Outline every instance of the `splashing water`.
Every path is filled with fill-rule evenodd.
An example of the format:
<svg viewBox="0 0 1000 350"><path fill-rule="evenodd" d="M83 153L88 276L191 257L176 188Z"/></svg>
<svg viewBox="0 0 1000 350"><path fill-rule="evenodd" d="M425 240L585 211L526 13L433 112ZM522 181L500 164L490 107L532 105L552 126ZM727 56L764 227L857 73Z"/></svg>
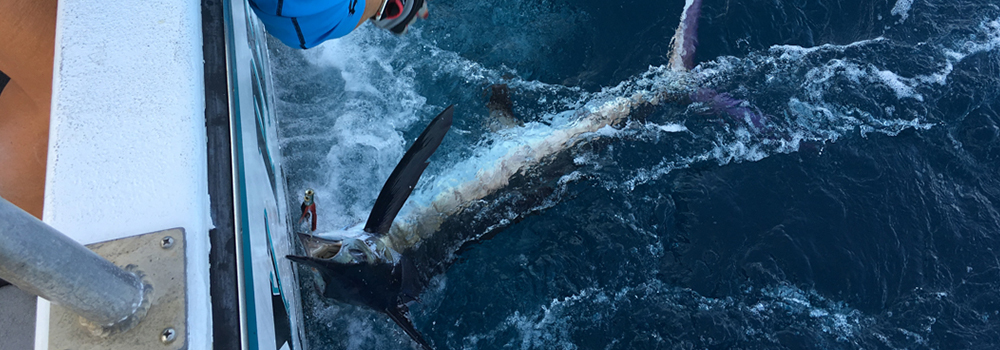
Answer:
<svg viewBox="0 0 1000 350"><path fill-rule="evenodd" d="M995 345L997 316L991 307L963 303L956 294L989 301L990 264L946 255L949 240L924 236L902 238L863 245L882 247L870 254L837 260L828 252L811 246L827 238L794 229L796 221L825 222L831 217L880 207L850 192L855 182L828 187L851 177L851 170L800 170L798 164L886 150L886 156L907 152L884 144L908 142L906 139L939 137L947 147L961 148L963 136L986 138L992 129L987 123L967 133L950 133L977 119L943 110L944 99L956 91L970 91L971 105L987 105L999 85L994 64L980 64L982 57L995 59L1000 44L1000 13L978 19L964 30L945 31L916 42L895 32L842 44L774 45L741 57L705 57L690 73L670 73L665 58L629 68L639 73L598 91L564 84L548 77L588 76L589 73L560 71L556 64L538 64L538 72L515 60L542 62L561 42L581 36L568 28L594 23L596 12L585 12L586 3L566 7L561 3L494 3L499 15L464 18L458 15L482 10L463 3L436 2L434 20L399 39L366 26L346 38L303 53L272 45L283 149L290 189L316 188L321 228L349 226L363 220L390 170L422 128L444 105L457 104L455 124L401 216L411 215L510 152L578 121L612 100L663 91L676 91L660 105L635 112L616 126L586 132L572 149L571 166L557 176L554 190L527 207L500 205L483 207L483 222L493 222L507 231L461 254L458 265L436 279L413 308L415 325L440 348L627 349L685 347L925 348L946 344L937 327L965 326L961 344ZM372 312L305 295L311 346L371 350L410 347L391 322ZM734 168L767 168L753 174L790 172L781 178L811 179L782 184L780 203L827 192L831 209L778 224L769 224L774 216L752 216L755 206L771 208L767 202L748 202L726 183L754 183L755 180L737 181ZM914 167L936 185L892 188L906 203L937 213L936 204L919 207L931 192L969 194L954 205L981 218L954 225L996 229L998 215L976 204L998 199L996 188L938 177L944 166L930 160ZM526 126L492 133L484 92L492 83L507 83L516 115ZM926 11L920 3L906 5L900 23L890 25L925 31ZM895 221L900 214L873 214L878 220L851 215L843 220L894 223L877 233L921 230ZM964 276L988 287L942 286L940 277L909 283L910 276ZM983 248L953 244L973 252L965 255L982 258L985 248L1000 247L991 237L978 238ZM725 235L712 223L740 222L739 232L766 232ZM876 174L859 174L861 184L892 175L896 163ZM482 35L487 24L503 24L500 39ZM921 237L921 250L889 249ZM812 270L797 270L782 261L803 261ZM941 227L935 213L922 217L928 226ZM876 282L853 276L882 271ZM862 243L836 247L862 254ZM780 237L793 242L794 249L767 240ZM679 3L664 28L675 27ZM880 269L903 256L900 269ZM974 150L962 156L989 163ZM960 269L929 261L959 261ZM837 230L827 236L859 240ZM303 291L313 290L310 278L303 278ZM514 12L541 20L538 23L511 15ZM979 4L983 16L991 15L988 4ZM902 273L920 264L930 270ZM705 3L704 16L719 14ZM884 183L909 183L903 176ZM842 274L824 266L845 266ZM487 227L469 237L497 230ZM727 206L720 197L744 206ZM884 8L886 19L898 10ZM788 210L813 213L803 206Z"/></svg>

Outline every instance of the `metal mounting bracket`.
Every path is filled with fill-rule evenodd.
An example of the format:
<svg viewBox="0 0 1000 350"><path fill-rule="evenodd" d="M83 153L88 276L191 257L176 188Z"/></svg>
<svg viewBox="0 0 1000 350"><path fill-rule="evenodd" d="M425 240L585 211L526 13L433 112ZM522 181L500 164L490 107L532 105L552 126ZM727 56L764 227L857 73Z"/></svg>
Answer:
<svg viewBox="0 0 1000 350"><path fill-rule="evenodd" d="M120 333L108 335L95 335L88 321L68 310L52 303L50 315L49 348L55 350L152 349L175 350L187 349L187 319L185 236L183 227L87 245L90 249L120 267L139 272L145 283L152 287L146 295L150 302L146 315L132 328Z"/></svg>

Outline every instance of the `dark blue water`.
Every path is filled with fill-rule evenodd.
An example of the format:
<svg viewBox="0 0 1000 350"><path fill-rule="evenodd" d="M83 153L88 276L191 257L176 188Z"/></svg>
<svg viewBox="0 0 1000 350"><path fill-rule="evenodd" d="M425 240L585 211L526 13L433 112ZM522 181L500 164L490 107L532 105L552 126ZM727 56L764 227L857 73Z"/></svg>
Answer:
<svg viewBox="0 0 1000 350"><path fill-rule="evenodd" d="M411 309L416 326L439 349L988 349L1000 344L1000 6L985 0L845 1L705 1L699 33L697 84L745 100L766 114L764 129L684 103L662 107L604 140L579 150L578 175L551 198L555 202L460 255L460 262L438 278ZM455 126L424 176L445 177L453 166L499 140L487 128L484 90L493 82L510 84L518 118L543 124L556 113L620 95L631 86L639 86L651 68L666 64L670 40L684 4L680 1L437 1L431 3L431 19L400 39L368 27L306 54L272 44L284 154L290 189L317 188L320 224L338 228L364 219L383 180L423 125L445 105L457 103ZM407 337L382 314L319 299L306 277L304 289L311 348L411 349ZM685 132L664 132L664 125L684 125ZM417 191L414 201L434 195Z"/></svg>

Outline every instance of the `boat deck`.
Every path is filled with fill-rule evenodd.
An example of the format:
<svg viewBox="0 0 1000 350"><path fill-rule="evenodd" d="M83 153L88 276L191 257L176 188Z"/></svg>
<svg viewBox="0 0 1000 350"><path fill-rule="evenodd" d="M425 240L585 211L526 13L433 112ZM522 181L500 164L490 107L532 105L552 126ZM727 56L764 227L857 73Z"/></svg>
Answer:
<svg viewBox="0 0 1000 350"><path fill-rule="evenodd" d="M0 287L0 340L0 350L28 350L33 348L37 297L24 292L11 285Z"/></svg>

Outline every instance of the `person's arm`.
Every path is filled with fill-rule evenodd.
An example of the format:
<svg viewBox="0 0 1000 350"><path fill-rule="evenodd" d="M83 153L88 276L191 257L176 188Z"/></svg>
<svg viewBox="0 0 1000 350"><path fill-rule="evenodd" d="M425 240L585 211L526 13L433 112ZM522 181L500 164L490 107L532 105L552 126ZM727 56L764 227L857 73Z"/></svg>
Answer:
<svg viewBox="0 0 1000 350"><path fill-rule="evenodd" d="M356 27L357 28L367 20L375 16L375 15L381 6L384 0L365 0L365 8L362 17L358 23Z"/></svg>

